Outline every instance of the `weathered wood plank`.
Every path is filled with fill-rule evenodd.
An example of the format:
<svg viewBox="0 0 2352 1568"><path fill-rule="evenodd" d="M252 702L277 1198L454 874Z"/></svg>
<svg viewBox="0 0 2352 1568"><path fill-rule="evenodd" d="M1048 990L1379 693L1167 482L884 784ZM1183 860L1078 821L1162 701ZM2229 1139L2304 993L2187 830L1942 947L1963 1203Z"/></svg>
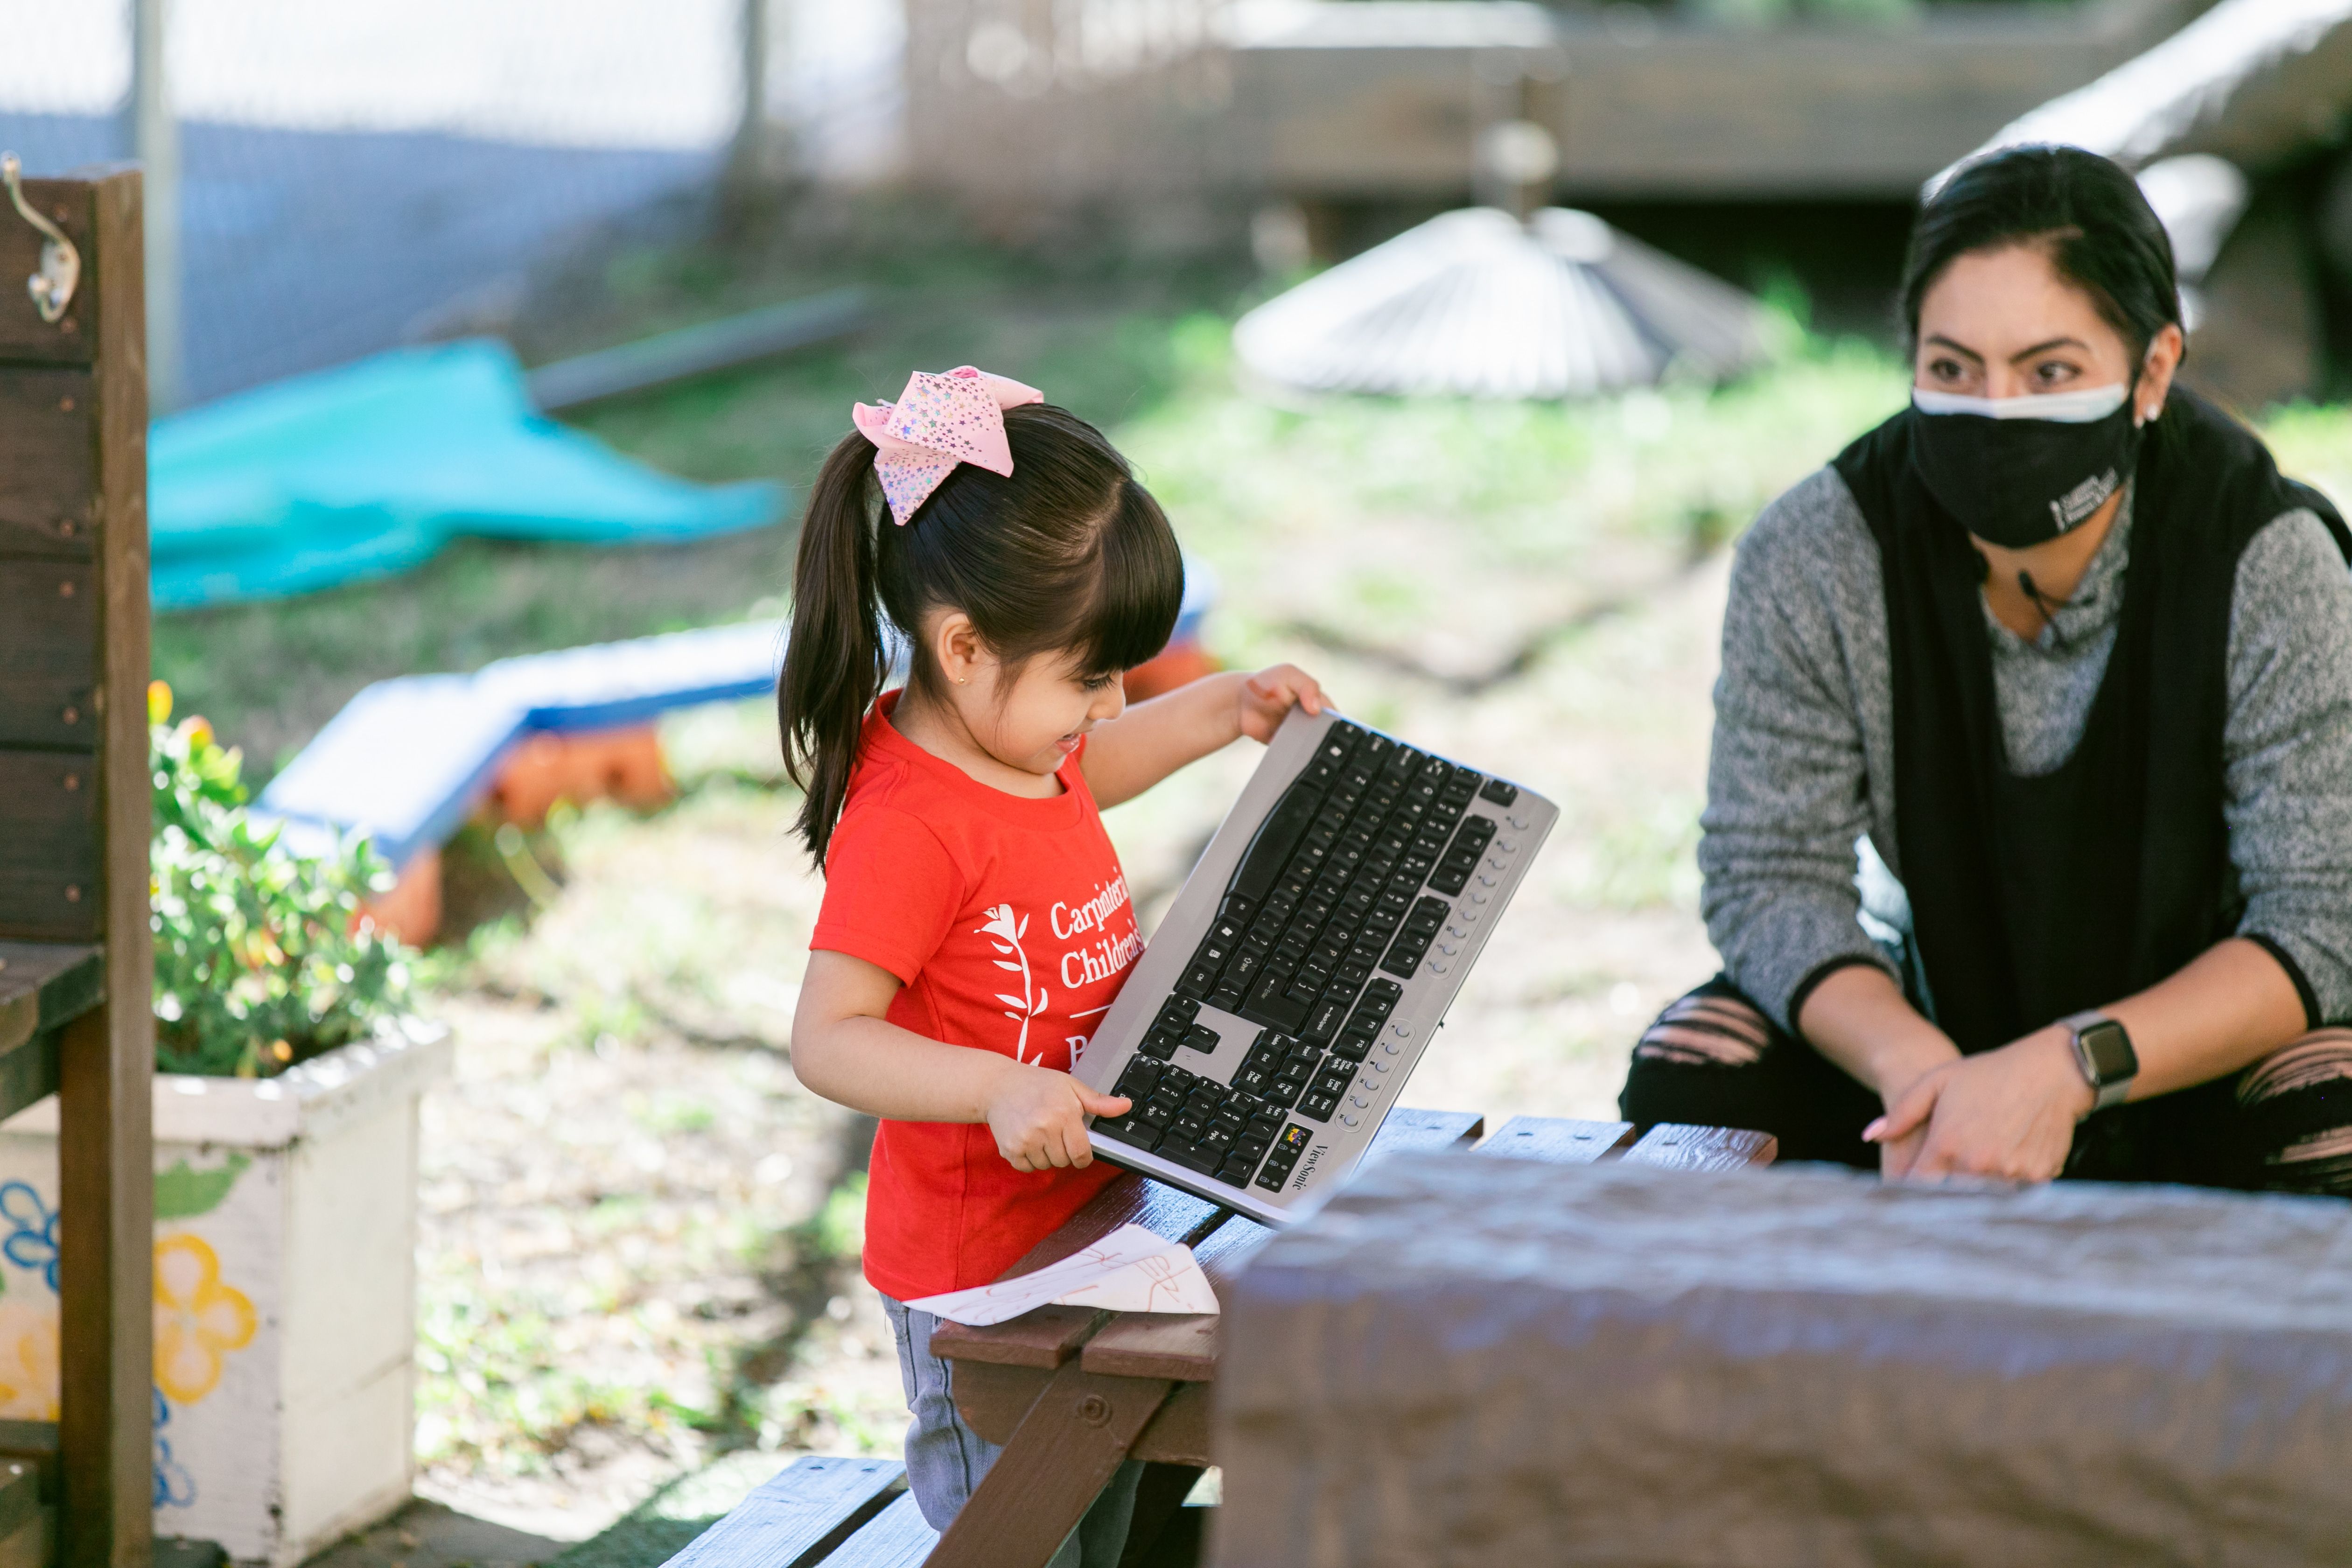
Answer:
<svg viewBox="0 0 2352 1568"><path fill-rule="evenodd" d="M1106 1484L1174 1386L1167 1381L1102 1376L1066 1363L1055 1373L1016 1427L987 1475L927 1561L935 1568L1044 1568Z"/></svg>
<svg viewBox="0 0 2352 1568"><path fill-rule="evenodd" d="M58 560L0 559L0 747L24 746L94 748L100 732L98 676L100 666L98 567L91 563Z"/></svg>
<svg viewBox="0 0 2352 1568"><path fill-rule="evenodd" d="M147 432L142 179L134 169L91 174L83 305L96 381L98 436L95 510L100 523L102 730L98 771L98 818L102 833L101 882L93 889L107 957L106 1004L68 1024L60 1038L59 1069L61 1560L66 1568L145 1568L152 1559L152 1084L154 1064L149 849L152 818L144 698L150 671Z"/></svg>
<svg viewBox="0 0 2352 1568"><path fill-rule="evenodd" d="M1365 1155L1365 1163L1395 1152L1443 1148L1474 1142L1484 1131L1484 1119L1481 1113L1400 1107L1390 1113Z"/></svg>
<svg viewBox="0 0 2352 1568"><path fill-rule="evenodd" d="M54 324L42 321L25 287L25 280L38 270L44 238L0 195L0 360L57 363L86 363L97 356L100 339L99 299L105 287L95 272L93 250L104 248L94 233L100 223L96 189L88 179L27 179L22 182L27 203L55 224L79 250L82 266L80 283L62 320Z"/></svg>
<svg viewBox="0 0 2352 1568"><path fill-rule="evenodd" d="M1025 1274L1062 1259L1127 1224L1135 1224L1170 1239L1196 1244L1223 1224L1230 1211L1131 1172L1121 1175L1006 1272L1008 1278ZM934 1353L946 1359L1049 1368L1062 1364L1101 1324L1107 1315L1092 1308L1045 1306L1000 1324L977 1328L941 1322L931 1342Z"/></svg>
<svg viewBox="0 0 2352 1568"><path fill-rule="evenodd" d="M826 1568L918 1568L929 1560L940 1538L927 1524L913 1496L908 1493L888 1505L877 1518L863 1527L825 1561Z"/></svg>
<svg viewBox="0 0 2352 1568"><path fill-rule="evenodd" d="M0 555L26 554L88 560L93 557L92 499L97 489L95 382L89 369L28 367L0 363ZM11 294L6 271L0 271L0 298L29 308L19 287ZM0 205L0 232L15 224L14 215ZM0 317L15 307L0 304Z"/></svg>
<svg viewBox="0 0 2352 1568"><path fill-rule="evenodd" d="M58 1029L98 1004L103 996L104 969L100 949L89 946L47 946L0 942L0 1120L55 1092L58 1087Z"/></svg>
<svg viewBox="0 0 2352 1568"><path fill-rule="evenodd" d="M5 802L5 831L0 831L0 940L89 943L102 936L103 907L99 845L100 788L95 760L89 753L0 751L0 802Z"/></svg>
<svg viewBox="0 0 2352 1568"><path fill-rule="evenodd" d="M38 1034L58 1026L98 1004L102 995L103 966L101 949L79 944L37 944L0 942L0 1053L11 1049Z"/></svg>
<svg viewBox="0 0 2352 1568"><path fill-rule="evenodd" d="M1777 1156L1777 1140L1769 1134L1746 1130L1660 1123L1622 1156L1625 1163L1683 1170L1727 1170L1771 1164Z"/></svg>
<svg viewBox="0 0 2352 1568"><path fill-rule="evenodd" d="M979 1436L1000 1445L1007 1441L1054 1374L1044 1369L971 1363L959 1364L955 1373L955 1394L960 1414ZM1210 1419L1214 1384L1205 1381L1180 1382L1132 1446L1129 1457L1151 1463L1203 1468L1215 1462L1210 1447Z"/></svg>
<svg viewBox="0 0 2352 1568"><path fill-rule="evenodd" d="M1131 1448L1131 1458L1160 1464L1206 1467L1216 1463L1212 1442L1212 1416L1215 1392L1213 1383L1200 1381L1180 1383Z"/></svg>
<svg viewBox="0 0 2352 1568"><path fill-rule="evenodd" d="M814 1568L887 1507L903 1484L904 1465L889 1459L806 1457L793 1463L751 1493L744 1500L669 1561L667 1568Z"/></svg>
<svg viewBox="0 0 2352 1568"><path fill-rule="evenodd" d="M1619 1121L1599 1121L1521 1116L1510 1120L1474 1152L1482 1155L1526 1159L1558 1164L1590 1163L1633 1142L1633 1123Z"/></svg>

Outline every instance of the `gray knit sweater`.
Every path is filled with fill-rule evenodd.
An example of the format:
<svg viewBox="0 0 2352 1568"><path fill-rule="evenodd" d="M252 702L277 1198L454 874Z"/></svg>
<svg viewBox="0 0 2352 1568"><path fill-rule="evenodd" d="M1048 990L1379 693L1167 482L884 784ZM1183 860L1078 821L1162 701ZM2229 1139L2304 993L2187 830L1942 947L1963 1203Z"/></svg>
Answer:
<svg viewBox="0 0 2352 1568"><path fill-rule="evenodd" d="M1879 552L1864 517L1840 476L1824 468L1769 505L1738 548L1726 617L1707 803L1699 853L1706 927L1732 981L1784 1025L1798 987L1834 958L1885 959L1858 922L1857 846L1864 837L1899 880L1890 665ZM2228 643L2225 806L2231 857L2247 905L2240 931L2265 937L2294 961L2326 1021L2352 1019L2352 574L2325 526L2307 510L2275 518L2248 544L2237 569ZM2131 532L2129 500L2052 633L2029 643L1988 616L1998 707L2011 770L2030 776L2059 767L2078 741L2115 641ZM1870 914L1907 928L1907 900L1880 877Z"/></svg>

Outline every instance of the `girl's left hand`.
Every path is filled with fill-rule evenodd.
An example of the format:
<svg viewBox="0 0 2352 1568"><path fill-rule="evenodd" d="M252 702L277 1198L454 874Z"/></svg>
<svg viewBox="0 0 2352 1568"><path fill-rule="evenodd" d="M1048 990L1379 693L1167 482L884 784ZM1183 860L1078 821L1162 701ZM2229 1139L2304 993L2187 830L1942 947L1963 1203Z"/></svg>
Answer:
<svg viewBox="0 0 2352 1568"><path fill-rule="evenodd" d="M1933 1182L1956 1173L2032 1184L2053 1180L2063 1167L2078 1121L2091 1109L2093 1094L2074 1064L2065 1031L2054 1025L1997 1050L1960 1058L1931 1071L1897 1097L1886 1114L1864 1131L1866 1141L1890 1145L1924 1127L1927 1131L1906 1170L1889 1168L1888 1174Z"/></svg>
<svg viewBox="0 0 2352 1568"><path fill-rule="evenodd" d="M1281 664L1255 672L1243 681L1237 700L1241 733L1261 742L1269 742L1294 703L1311 716L1321 714L1327 703L1317 679L1294 665Z"/></svg>

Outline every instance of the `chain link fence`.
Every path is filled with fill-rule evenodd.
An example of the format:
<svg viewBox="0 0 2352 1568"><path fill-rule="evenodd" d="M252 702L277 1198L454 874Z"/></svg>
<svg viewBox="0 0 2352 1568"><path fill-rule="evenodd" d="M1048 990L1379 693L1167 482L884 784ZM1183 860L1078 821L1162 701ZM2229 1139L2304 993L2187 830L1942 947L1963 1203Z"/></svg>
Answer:
<svg viewBox="0 0 2352 1568"><path fill-rule="evenodd" d="M570 237L712 180L723 166L742 118L744 0L167 0L165 78L180 144L183 402L194 402L498 316L535 258ZM131 13L129 0L0 0L0 141L38 174L131 154ZM893 166L898 96L897 0L771 0L766 113L825 171L871 176Z"/></svg>

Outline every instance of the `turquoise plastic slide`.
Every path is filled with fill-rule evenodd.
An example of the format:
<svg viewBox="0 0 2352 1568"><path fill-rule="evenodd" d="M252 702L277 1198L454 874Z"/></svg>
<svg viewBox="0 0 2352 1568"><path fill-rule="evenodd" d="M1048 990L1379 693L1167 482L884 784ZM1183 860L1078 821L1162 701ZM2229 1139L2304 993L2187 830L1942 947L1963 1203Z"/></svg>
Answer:
<svg viewBox="0 0 2352 1568"><path fill-rule="evenodd" d="M503 342L482 340L392 352L232 396L155 423L150 443L150 491L153 605L163 610L294 595L414 568L456 535L605 544L682 542L760 526L782 515L784 490L767 481L707 487L653 471L541 415L529 401L520 367Z"/></svg>

